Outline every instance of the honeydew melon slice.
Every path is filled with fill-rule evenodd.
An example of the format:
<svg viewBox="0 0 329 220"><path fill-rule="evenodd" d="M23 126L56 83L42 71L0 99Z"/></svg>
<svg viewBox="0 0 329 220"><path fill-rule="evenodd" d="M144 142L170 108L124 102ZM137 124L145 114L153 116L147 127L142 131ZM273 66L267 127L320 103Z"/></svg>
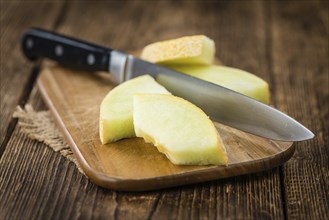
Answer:
<svg viewBox="0 0 329 220"><path fill-rule="evenodd" d="M201 79L207 81L217 84L248 96L266 104L270 104L270 92L268 83L262 79L255 75L243 70L235 68L224 66L212 65L208 66L196 65L172 65L168 67L176 70Z"/></svg>
<svg viewBox="0 0 329 220"><path fill-rule="evenodd" d="M150 75L144 75L125 82L119 85L109 92L103 100L100 107L100 120L99 125L100 131L99 131L102 144L113 142L124 138L135 137L133 122L133 95L136 93L157 93L170 94L167 90L155 81Z"/></svg>
<svg viewBox="0 0 329 220"><path fill-rule="evenodd" d="M191 103L181 98L172 95L156 94L136 94L133 99L134 117L134 125L136 136L144 138L145 142L150 142L154 144L160 152L164 153L171 162L178 165L207 165L211 164L222 165L227 165L228 159L224 145L213 123L203 111Z"/></svg>
<svg viewBox="0 0 329 220"><path fill-rule="evenodd" d="M150 62L161 64L199 64L204 64L208 65L212 64L214 59L215 53L215 45L214 41L207 37L203 35L196 35L192 36L188 36L170 40L153 43L144 47L144 48L141 54L141 58Z"/></svg>

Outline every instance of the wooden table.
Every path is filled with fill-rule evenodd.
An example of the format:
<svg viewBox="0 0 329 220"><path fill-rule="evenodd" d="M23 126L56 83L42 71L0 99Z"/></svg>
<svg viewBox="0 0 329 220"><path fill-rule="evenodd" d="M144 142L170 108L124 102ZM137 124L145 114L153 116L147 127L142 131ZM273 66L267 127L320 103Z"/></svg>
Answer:
<svg viewBox="0 0 329 220"><path fill-rule="evenodd" d="M154 1L94 1L90 4L83 1L17 1L1 0L1 55L0 190L0 219L183 219L329 219L328 122L328 2L324 0L306 1ZM316 137L312 140L296 143L296 152L292 159L282 166L255 174L156 191L135 193L111 191L98 187L77 171L74 165L41 143L31 140L21 132L16 119L11 118L16 105L32 104L36 110L46 109L35 83L38 72L38 64L29 63L20 52L20 34L30 26L42 27L123 50L136 50L151 42L194 34L205 34L215 40L217 49L217 56L227 65L247 70L256 74L269 82L274 106L295 118L315 133Z"/></svg>

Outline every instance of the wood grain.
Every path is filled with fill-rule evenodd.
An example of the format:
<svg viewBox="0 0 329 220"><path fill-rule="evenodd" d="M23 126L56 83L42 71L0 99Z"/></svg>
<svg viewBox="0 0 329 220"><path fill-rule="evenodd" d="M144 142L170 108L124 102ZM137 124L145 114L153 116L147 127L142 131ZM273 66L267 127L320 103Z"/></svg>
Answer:
<svg viewBox="0 0 329 220"><path fill-rule="evenodd" d="M63 4L60 2L48 2L44 1L34 2L1 1L1 18L0 25L1 29L0 72L0 96L1 100L0 129L0 144L2 144L6 136L7 129L11 120L12 114L15 108L19 104L25 104L33 86L37 74L31 72L32 64L27 61L22 55L20 49L20 41L21 33L31 25L52 29L56 21L56 18ZM6 144L5 142L0 151L0 157L3 151ZM51 8L47 13L43 13L46 8ZM10 130L14 129L15 123L13 125Z"/></svg>
<svg viewBox="0 0 329 220"><path fill-rule="evenodd" d="M315 132L318 137L312 141L297 144L296 155L282 168L275 168L264 172L193 185L149 192L132 193L122 192L118 193L100 188L90 182L75 169L74 165L68 162L42 144L29 140L15 125L0 161L0 219L307 219L314 218L329 219L327 210L322 208L328 203L328 194L325 188L328 184L326 151L328 144L328 86L327 55L317 56L319 51L326 51L328 44L323 40L328 34L328 1L255 1L109 1L95 1L91 2L79 0L70 2L57 16L57 31L123 50L136 50L151 42L183 35L204 33L216 41L217 55L225 64L247 70L261 76L271 84L272 104L292 115ZM51 20L46 19L56 7L43 7L66 2L64 1L23 1L0 1L1 19L7 19L1 25L0 32L11 29L13 34L6 36L18 36L22 24L45 27L52 27ZM2 37L0 46L1 58L1 87L5 73L13 73L30 70L28 64L23 64L18 49L15 56L3 49L9 45L17 45L16 37ZM8 81L8 90L7 103L11 102L14 109L18 94L26 85L23 79L12 78L17 80ZM29 102L39 109L46 109L35 86L32 93L26 92L25 97L31 96ZM2 100L7 90L1 90L1 121L12 113L3 110ZM2 57L7 57L15 71L3 71L4 62ZM287 72L285 68L289 68L289 82L281 75ZM314 78L301 75L306 70ZM297 57L300 62L291 62L291 57ZM33 11L33 7L42 11L42 16L36 16L41 11ZM304 26L311 27L308 31L300 28ZM297 32L298 41L292 41ZM301 77L297 84L293 80ZM2 13L7 9L12 13ZM322 184L318 188L317 181ZM21 10L14 9L21 6ZM305 61L307 65L300 64ZM308 92L302 92L300 88Z"/></svg>
<svg viewBox="0 0 329 220"><path fill-rule="evenodd" d="M288 218L297 219L324 219L329 216L329 211L328 207L329 201L329 159L328 136L328 126L329 116L328 108L329 88L328 59L329 55L328 48L328 3L326 11L315 1L311 1L304 4L299 4L295 2L276 2L273 6L270 11L273 17L272 35L273 43L273 65L274 77L276 84L277 93L275 93L277 106L287 112L302 123L311 129L316 134L316 138L312 140L298 143L295 156L283 168L283 178L285 195L287 199L286 206ZM319 11L327 15L326 22L323 16Z"/></svg>
<svg viewBox="0 0 329 220"><path fill-rule="evenodd" d="M81 218L88 219L149 219L187 219L191 218L218 219L225 214L227 219L237 215L241 219L248 213L255 217L259 216L259 210L247 210L248 205L241 200L242 195L246 197L250 203L261 203L262 210L274 211L273 197L265 193L260 199L255 196L261 191L268 192L270 188L275 195L279 194L268 179L277 179L278 175L268 171L246 176L214 181L202 184L179 187L159 191L131 193L127 192L116 192L98 187L89 181L75 169L74 165L49 149L45 145L32 141L20 132L18 127L9 143L10 150L6 151L0 163L1 170L0 175L1 182L0 189L1 200L0 205L1 216L5 219L20 219L24 216L33 219L77 219ZM36 87L31 94L31 103L37 109L46 109ZM242 212L238 212L234 203L238 205ZM267 204L260 202L266 200L273 201Z"/></svg>
<svg viewBox="0 0 329 220"><path fill-rule="evenodd" d="M156 40L196 33L200 33L198 28L217 41L217 49L222 55L229 54L225 62L231 65L238 65L241 61L248 63L247 59L235 51L241 51L241 46L235 47L233 42L243 41L246 34L260 31L262 26L258 24L262 17L262 7L255 2L242 4L238 3L218 2L206 2L205 5L195 2L191 4L178 2L174 4L163 2L148 2L147 7L138 1L130 4L118 3L111 7L98 3L89 6L83 15L89 19L78 19L81 9L88 7L82 3L75 2L69 5L68 14L63 25L59 25L59 31L104 44L126 50L130 50L140 48L146 44ZM129 193L121 193L108 198L103 191L99 192L98 188L88 187L82 184L79 194L69 195L40 206L28 205L29 209L40 210L37 216L38 220L55 214L47 215L47 209L53 210L57 208L57 218L75 219L80 217L89 218L88 216L127 219L131 218L148 219L165 219L167 215L173 219L190 217L208 219L207 209L215 213L215 218L231 218L237 219L271 217L275 219L283 219L282 200L280 189L278 168L263 173L219 181L214 181L209 184L192 186L187 188L177 188L158 192L133 194ZM8 202L17 200L20 195L26 191L32 191L21 204L29 204L29 197L38 197L38 190L30 190L36 182L32 181L31 186L17 194L3 194L10 197ZM69 187L80 186L81 182L75 179L65 182L71 176L57 176L51 184L58 185L57 181L64 182L58 189ZM26 216L24 206L14 206L2 213L20 213L19 216ZM235 11L240 11L245 10L244 16L254 16L248 25L249 30L242 28L247 20L235 15ZM75 209L63 209L61 202L76 202ZM263 53L257 54L253 57L262 60L260 64L266 67L266 60ZM86 194L96 199L98 205L86 206L89 200ZM69 167L62 161L56 165L61 166L61 172L69 172ZM97 19L104 16L104 12L108 14L107 20L109 28L102 28L104 19ZM261 49L263 39L256 38L249 38ZM35 169L37 174L48 171L31 165L28 160L27 166ZM49 180L36 175L39 184L45 183ZM57 191L51 187L46 189L48 197ZM201 185L211 191L210 198L204 191L200 191ZM85 27L96 21L92 31L86 31ZM18 161L7 168L11 170L18 164L23 163ZM130 19L130 14L137 15L137 19ZM125 10L121 10L121 15L116 12L125 6ZM14 180L9 182L14 185L19 182ZM235 29L241 29L243 33L239 34ZM6 162L11 161L10 157L6 157ZM139 13L143 7L143 16ZM200 197L204 205L200 206ZM119 31L112 32L112 28ZM136 35L143 38L135 38ZM27 148L34 145L26 145ZM77 171L74 175L80 175ZM208 21L205 26L204 20ZM25 150L26 155L30 152ZM134 33L125 37L129 33ZM113 216L113 206L115 211Z"/></svg>
<svg viewBox="0 0 329 220"><path fill-rule="evenodd" d="M177 166L173 164L151 144L147 144L140 138L125 139L111 144L101 145L99 137L99 107L102 100L105 96L115 85L109 74L76 71L58 67L44 67L38 80L38 85L46 103L51 111L66 140L75 154L82 168L90 179L97 184L106 188L131 191L150 190L181 185L246 174L269 169L282 164L292 156L294 149L291 142L276 142L257 137L217 123L215 125L222 138L228 154L229 161L228 166Z"/></svg>

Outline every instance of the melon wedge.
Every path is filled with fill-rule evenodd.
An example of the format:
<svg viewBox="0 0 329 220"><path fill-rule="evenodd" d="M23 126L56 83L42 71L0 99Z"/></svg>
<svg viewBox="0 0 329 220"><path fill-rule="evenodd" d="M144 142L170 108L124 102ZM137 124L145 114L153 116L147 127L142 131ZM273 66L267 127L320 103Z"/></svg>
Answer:
<svg viewBox="0 0 329 220"><path fill-rule="evenodd" d="M163 41L154 43L146 46L142 51L141 58L150 62L162 64L204 64L209 65L213 63L215 52L215 45L214 41L207 37L203 35L197 35L193 36L188 36L171 40Z"/></svg>
<svg viewBox="0 0 329 220"><path fill-rule="evenodd" d="M170 94L167 90L155 81L150 75L144 75L139 77L132 79L121 84L109 92L103 100L100 107L100 120L99 125L100 131L100 137L102 144L113 142L124 138L135 137L133 122L133 95L136 93L157 93Z"/></svg>
<svg viewBox="0 0 329 220"><path fill-rule="evenodd" d="M172 65L168 67L176 70L181 72L222 86L243 94L266 104L270 104L270 95L269 86L267 82L260 78L255 75L240 69L230 67L213 65L209 66L193 65L195 66L184 65L180 65L174 66Z"/></svg>
<svg viewBox="0 0 329 220"><path fill-rule="evenodd" d="M136 136L144 138L145 142L150 142L154 144L160 152L164 153L171 162L178 165L207 165L211 164L222 165L227 165L228 159L223 143L213 123L203 111L191 103L181 98L172 95L156 94L136 94L133 99L134 117L134 124Z"/></svg>

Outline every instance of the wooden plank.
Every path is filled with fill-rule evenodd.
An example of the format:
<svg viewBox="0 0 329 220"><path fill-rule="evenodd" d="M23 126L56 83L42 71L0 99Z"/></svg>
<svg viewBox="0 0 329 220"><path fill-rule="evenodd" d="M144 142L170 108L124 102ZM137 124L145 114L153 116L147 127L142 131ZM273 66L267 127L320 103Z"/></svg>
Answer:
<svg viewBox="0 0 329 220"><path fill-rule="evenodd" d="M75 219L81 216L87 218L93 216L99 216L104 218L106 215L113 216L115 205L116 192L103 190L92 183L76 170L75 165L43 144L37 142L30 139L24 135L17 126L12 137L8 143L8 147L0 161L0 197L2 198L0 202L0 219L60 219L61 215ZM37 109L42 110L46 109L35 86L31 96L30 103ZM107 200L106 206L102 203Z"/></svg>
<svg viewBox="0 0 329 220"><path fill-rule="evenodd" d="M255 219L266 218L281 219L285 217L283 212L279 170L278 168L257 174L158 191L138 193L129 193L115 192L97 187L77 172L73 165L42 145L30 140L17 129L8 144L8 148L0 161L0 197L6 199L0 200L0 218L11 219L19 218L42 219L48 218L59 219L100 219L104 218L131 219L164 219L168 218L177 219L187 218L218 219ZM242 68L257 74L274 84L268 66L265 28L268 24L267 15L261 3L257 1L244 3L240 2L218 2L212 1L194 2L164 1L143 3L143 1L126 2L112 1L105 3L96 2L88 5L76 0L68 10L67 16L59 29L63 33L75 35L96 42L124 50L136 50L150 42L173 37L197 33L205 33L216 41L219 58L229 65ZM37 93L32 95L30 101L40 108L41 100ZM82 20L80 11L84 11Z"/></svg>
<svg viewBox="0 0 329 220"><path fill-rule="evenodd" d="M329 165L328 134L328 99L329 95L328 88L329 83L328 76L328 20L325 23L323 19L328 19L328 3L326 8L321 6L316 1L293 2L275 2L270 12L272 17L273 27L272 37L274 80L277 93L275 93L277 106L290 114L303 124L315 132L316 138L310 141L298 143L296 146L296 152L294 157L284 166L283 173L284 188L286 200L287 217L293 219L329 219L329 211L328 207L329 201L329 173L328 169Z"/></svg>
<svg viewBox="0 0 329 220"><path fill-rule="evenodd" d="M11 120L12 114L15 108L20 102L24 103L27 99L36 77L31 72L32 64L27 61L22 55L20 49L20 38L23 31L31 26L35 26L47 28L53 28L55 21L63 2L57 2L53 1L49 2L45 1L31 2L5 1L1 1L0 13L1 17L0 25L1 29L0 48L0 97L1 103L0 122L0 144L3 143L6 136L6 131ZM10 130L14 128L15 124L12 124ZM0 149L0 157L3 150L5 149ZM5 147L6 143L1 147Z"/></svg>

